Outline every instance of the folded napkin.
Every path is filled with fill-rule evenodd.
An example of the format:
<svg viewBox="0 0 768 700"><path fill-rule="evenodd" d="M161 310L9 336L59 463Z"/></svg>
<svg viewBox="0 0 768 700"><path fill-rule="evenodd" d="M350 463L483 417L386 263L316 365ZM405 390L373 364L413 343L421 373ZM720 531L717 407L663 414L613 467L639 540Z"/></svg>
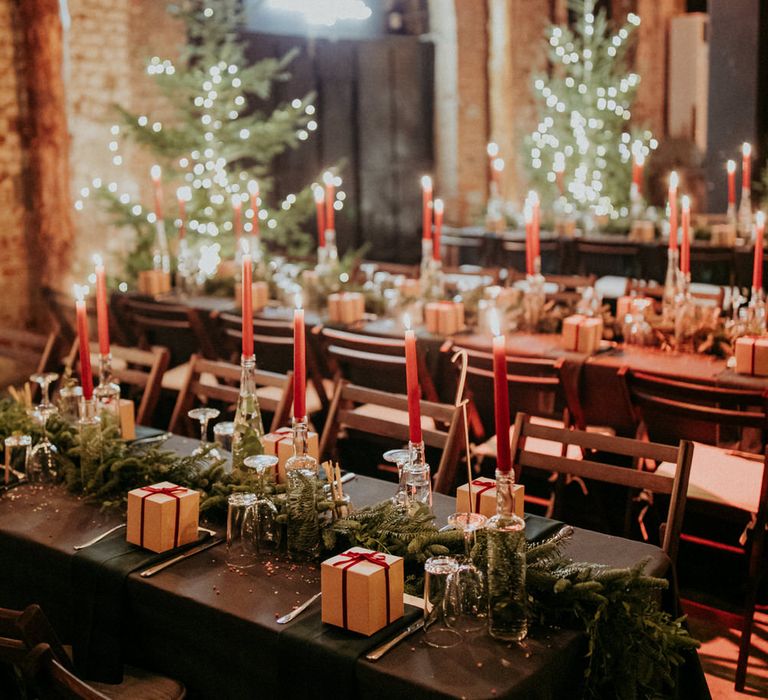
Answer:
<svg viewBox="0 0 768 700"><path fill-rule="evenodd" d="M78 551L72 559L71 575L72 579L74 627L74 653L76 669L84 678L109 683L120 683L122 679L124 661L123 656L124 622L130 612L126 610L125 583L128 575L135 571L142 570L168 559L195 546L210 537L210 533L201 533L197 541L163 553L155 553L125 542L125 530L120 530L96 544Z"/></svg>
<svg viewBox="0 0 768 700"><path fill-rule="evenodd" d="M565 524L562 522L544 517L531 514L525 514L526 538L527 542L534 542L546 539L557 533Z"/></svg>

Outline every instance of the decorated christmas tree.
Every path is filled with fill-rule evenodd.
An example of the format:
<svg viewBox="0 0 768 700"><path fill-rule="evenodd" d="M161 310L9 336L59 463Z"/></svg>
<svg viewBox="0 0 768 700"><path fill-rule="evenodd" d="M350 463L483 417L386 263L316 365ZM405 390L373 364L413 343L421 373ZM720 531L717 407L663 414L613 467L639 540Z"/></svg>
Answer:
<svg viewBox="0 0 768 700"><path fill-rule="evenodd" d="M595 216L607 216L614 220L628 217L633 154L641 154L643 159L658 145L651 133L631 125L631 110L640 80L639 75L628 71L628 53L634 31L641 22L637 15L629 13L625 24L617 30L612 29L604 10L595 11L595 0L578 0L571 5L574 19L573 26L552 26L548 31L550 54L550 75L535 77L534 89L541 106L541 117L537 129L526 141L527 163L532 184L546 203L557 201L564 213L574 212L590 220Z"/></svg>
<svg viewBox="0 0 768 700"><path fill-rule="evenodd" d="M196 251L197 264L212 273L219 259L233 257L237 227L247 237L257 226L260 236L272 249L296 253L306 252L311 244L311 215L313 204L310 182L302 192L285 194L280 202L272 187L271 164L285 149L298 147L318 127L311 94L273 108L267 106L274 83L289 79L288 67L294 54L248 64L239 32L243 26L242 3L236 0L186 0L168 8L185 22L187 41L177 63L156 54L147 61L148 79L155 81L170 107L171 117L162 121L118 107L122 122L111 127L113 139L109 144L115 165L122 165L121 140L129 140L147 150L160 167L152 168L156 188L163 187L166 195L177 194L179 208L160 208L165 230L172 239L183 223L189 247ZM126 261L126 274L132 278L139 270L152 268L157 251L157 205L150 207L131 198L113 182L108 185L97 178L93 181L92 193L105 202L117 226L131 226L137 231L136 246Z"/></svg>

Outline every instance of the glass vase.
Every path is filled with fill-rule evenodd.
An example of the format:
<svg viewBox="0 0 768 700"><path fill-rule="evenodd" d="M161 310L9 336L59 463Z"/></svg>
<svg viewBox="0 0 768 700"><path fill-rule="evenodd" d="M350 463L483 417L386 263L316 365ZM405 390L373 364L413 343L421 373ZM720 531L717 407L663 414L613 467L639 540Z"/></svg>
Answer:
<svg viewBox="0 0 768 700"><path fill-rule="evenodd" d="M539 322L541 318L546 299L545 290L545 280L543 276L540 272L540 258L537 257L534 263L534 274L526 276L528 287L525 293L523 301L523 316L526 329L532 332L536 332Z"/></svg>
<svg viewBox="0 0 768 700"><path fill-rule="evenodd" d="M99 384L94 390L94 398L96 402L102 430L114 431L119 438L121 434L120 413L120 386L114 381L111 366L112 355L108 353L99 355Z"/></svg>
<svg viewBox="0 0 768 700"><path fill-rule="evenodd" d="M156 233L152 249L152 253L153 269L157 271L161 271L165 273L170 273L171 268L170 261L170 253L165 228L165 221L159 218L156 222Z"/></svg>
<svg viewBox="0 0 768 700"><path fill-rule="evenodd" d="M490 635L497 639L508 641L519 641L525 638L527 631L526 596L525 584L526 570L525 521L515 514L512 488L514 484L514 473L496 470L497 510L496 514L486 524L487 541L488 626Z"/></svg>
<svg viewBox="0 0 768 700"><path fill-rule="evenodd" d="M234 427L232 443L232 461L233 471L241 473L244 469L244 459L250 456L264 454L263 443L264 430L256 388L256 382L255 378L256 366L255 356L243 356L241 358L241 370L240 389L234 422Z"/></svg>
<svg viewBox="0 0 768 700"><path fill-rule="evenodd" d="M697 328L697 317L696 306L690 292L690 274L684 274L681 272L679 276L680 283L675 303L674 322L675 344L678 350L682 349L688 339L692 337Z"/></svg>
<svg viewBox="0 0 768 700"><path fill-rule="evenodd" d="M410 456L408 461L402 469L400 490L404 493L404 503L409 512L415 511L424 506L432 509L432 499L430 467L425 460L425 447L423 441L418 443L410 442L409 447Z"/></svg>
<svg viewBox="0 0 768 700"><path fill-rule="evenodd" d="M308 422L305 418L293 420L293 438L294 454L286 461L285 468L287 485L286 490L287 512L288 518L287 545L289 558L299 561L315 561L320 555L320 530L317 512L318 465L317 460L307 453Z"/></svg>
<svg viewBox="0 0 768 700"><path fill-rule="evenodd" d="M90 490L90 486L101 464L101 422L98 412L98 404L94 398L88 399L83 398L80 404L80 416L78 420L78 426L80 449L80 474L81 484L84 490Z"/></svg>
<svg viewBox="0 0 768 700"><path fill-rule="evenodd" d="M668 259L662 301L662 317L664 322L669 324L674 323L675 311L675 302L679 286L679 266L678 261L679 253L677 249L673 250L668 248L667 255ZM670 235L677 235L677 232L670 232Z"/></svg>

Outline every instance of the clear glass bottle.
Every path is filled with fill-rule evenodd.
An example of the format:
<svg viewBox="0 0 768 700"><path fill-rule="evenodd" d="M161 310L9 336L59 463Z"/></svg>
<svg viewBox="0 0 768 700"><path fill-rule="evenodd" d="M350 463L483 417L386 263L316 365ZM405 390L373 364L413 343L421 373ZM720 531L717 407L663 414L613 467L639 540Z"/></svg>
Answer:
<svg viewBox="0 0 768 700"><path fill-rule="evenodd" d="M111 366L112 357L111 353L99 355L99 384L94 390L94 398L97 404L97 409L101 422L102 430L116 431L117 436L121 436L120 411L120 386L114 381Z"/></svg>
<svg viewBox="0 0 768 700"><path fill-rule="evenodd" d="M763 290L752 287L750 300L747 309L747 332L751 334L762 335L766 332L766 304Z"/></svg>
<svg viewBox="0 0 768 700"><path fill-rule="evenodd" d="M171 269L170 258L170 253L165 228L165 223L162 219L156 220L156 235L153 243L152 252L153 270L160 271L164 273L170 273Z"/></svg>
<svg viewBox="0 0 768 700"><path fill-rule="evenodd" d="M232 444L232 461L233 471L243 471L245 458L255 455L264 454L263 443L264 430L256 388L255 374L256 370L255 356L243 356L241 358L241 371L240 390L234 422L234 430Z"/></svg>
<svg viewBox="0 0 768 700"><path fill-rule="evenodd" d="M307 452L308 424L306 417L293 420L293 437L294 455L287 460L285 466L287 484L286 493L288 517L287 545L289 557L299 561L311 561L317 559L320 553L320 530L316 506L318 479L318 461Z"/></svg>
<svg viewBox="0 0 768 700"><path fill-rule="evenodd" d="M738 213L738 233L740 237L748 241L752 238L753 220L751 198L751 192L750 188L742 188L741 198Z"/></svg>
<svg viewBox="0 0 768 700"><path fill-rule="evenodd" d="M486 524L487 542L488 625L490 635L497 639L508 641L520 641L527 635L526 592L525 586L526 568L525 521L515 514L512 487L514 483L514 472L503 472L496 470L497 512Z"/></svg>
<svg viewBox="0 0 768 700"><path fill-rule="evenodd" d="M83 398L80 404L80 416L78 420L78 425L80 448L80 475L82 488L89 491L89 485L92 481L101 463L101 421L98 414L98 404L94 398L88 399Z"/></svg>
<svg viewBox="0 0 768 700"><path fill-rule="evenodd" d="M668 260L662 299L662 317L665 323L673 323L675 314L675 301L679 285L679 264L678 260L679 254L678 249L673 250L668 248L667 254ZM677 235L677 232L670 232L670 235Z"/></svg>
<svg viewBox="0 0 768 700"><path fill-rule="evenodd" d="M424 505L432 509L432 499L430 467L425 460L425 447L423 441L418 443L409 442L410 460L404 465L401 475L401 484L398 490L403 490L405 506L409 510L415 510Z"/></svg>

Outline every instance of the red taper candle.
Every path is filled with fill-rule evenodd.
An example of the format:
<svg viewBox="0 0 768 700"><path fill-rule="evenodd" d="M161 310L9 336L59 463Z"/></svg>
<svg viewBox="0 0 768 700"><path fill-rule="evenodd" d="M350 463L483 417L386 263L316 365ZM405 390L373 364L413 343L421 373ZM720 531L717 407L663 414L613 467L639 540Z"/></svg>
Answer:
<svg viewBox="0 0 768 700"><path fill-rule="evenodd" d="M530 200L526 200L524 207L525 226L526 246L525 244L526 256L526 273L530 275L534 274L534 263L533 234L533 208Z"/></svg>
<svg viewBox="0 0 768 700"><path fill-rule="evenodd" d="M96 298L99 351L101 355L106 355L110 353L109 322L106 281L105 269L101 255L94 255L96 282Z"/></svg>
<svg viewBox="0 0 768 700"><path fill-rule="evenodd" d="M751 146L749 143L745 142L742 147L742 190L751 190Z"/></svg>
<svg viewBox="0 0 768 700"><path fill-rule="evenodd" d="M159 222L163 217L162 193L161 176L161 169L159 165L156 164L151 167L150 173L153 184L154 202L155 216Z"/></svg>
<svg viewBox="0 0 768 700"><path fill-rule="evenodd" d="M321 248L325 246L325 196L323 188L319 185L315 185L313 193L316 209L318 244Z"/></svg>
<svg viewBox="0 0 768 700"><path fill-rule="evenodd" d="M258 182L255 180L250 180L248 187L250 195L250 207L252 212L251 223L252 228L251 232L253 236L257 237L260 235L259 218L259 213L260 209L259 204L260 192Z"/></svg>
<svg viewBox="0 0 768 700"><path fill-rule="evenodd" d="M688 196L682 196L682 240L680 258L680 270L685 275L690 274L690 200Z"/></svg>
<svg viewBox="0 0 768 700"><path fill-rule="evenodd" d="M752 285L755 290L762 290L763 284L763 269L764 247L765 223L765 214L761 211L757 211L755 221L755 240L753 270L753 281Z"/></svg>
<svg viewBox="0 0 768 700"><path fill-rule="evenodd" d="M497 444L497 468L503 473L508 473L511 468L510 439L510 413L508 389L505 336L500 334L499 321L498 317L495 313L491 320L492 330L494 334L493 345L494 409Z"/></svg>
<svg viewBox="0 0 768 700"><path fill-rule="evenodd" d="M425 175L421 177L422 197L422 238L425 240L431 240L432 236L432 204L433 188L431 176Z"/></svg>
<svg viewBox="0 0 768 700"><path fill-rule="evenodd" d="M242 355L246 357L251 357L254 353L253 326L252 285L252 261L250 253L247 253L242 256L242 289L241 293L242 299L241 305L242 309Z"/></svg>
<svg viewBox="0 0 768 700"><path fill-rule="evenodd" d="M76 321L79 344L79 352L81 381L83 396L86 400L90 400L93 395L93 380L90 355L89 342L88 323L85 299L88 289L79 285L75 285L76 311Z"/></svg>
<svg viewBox="0 0 768 700"><path fill-rule="evenodd" d="M441 236L444 208L444 204L442 200L436 197L433 204L434 216L433 256L433 260L440 262L441 258Z"/></svg>
<svg viewBox="0 0 768 700"><path fill-rule="evenodd" d="M541 254L540 247L540 201L536 192L532 192L532 208L533 212L532 225L532 231L533 255L534 265L536 260L540 258Z"/></svg>
<svg viewBox="0 0 768 700"><path fill-rule="evenodd" d="M294 313L294 408L293 414L295 419L300 420L304 418L306 414L306 358L305 335L305 327L304 312L303 308L295 308Z"/></svg>
<svg viewBox="0 0 768 700"><path fill-rule="evenodd" d="M242 236L242 204L239 195L233 195L232 201L234 220L233 224L236 240L239 241Z"/></svg>
<svg viewBox="0 0 768 700"><path fill-rule="evenodd" d="M335 177L330 171L326 171L323 175L323 180L325 187L325 230L335 230L335 212L333 206L335 199Z"/></svg>
<svg viewBox="0 0 768 700"><path fill-rule="evenodd" d="M727 165L728 198L728 207L731 208L731 207L735 208L736 204L736 186L735 182L736 164L735 160L728 160Z"/></svg>
<svg viewBox="0 0 768 700"><path fill-rule="evenodd" d="M676 251L678 246L678 192L679 178L676 171L671 171L669 178L668 198L670 210L669 221L670 225L669 246L669 250Z"/></svg>
<svg viewBox="0 0 768 700"><path fill-rule="evenodd" d="M410 320L406 315L405 322L406 327L405 336L405 349L407 393L409 420L409 438L412 443L422 443L422 435L420 405L420 393L415 332L410 327Z"/></svg>
<svg viewBox="0 0 768 700"><path fill-rule="evenodd" d="M632 182L638 196L642 194L642 189L643 172L645 156L639 149L636 149L633 157Z"/></svg>

